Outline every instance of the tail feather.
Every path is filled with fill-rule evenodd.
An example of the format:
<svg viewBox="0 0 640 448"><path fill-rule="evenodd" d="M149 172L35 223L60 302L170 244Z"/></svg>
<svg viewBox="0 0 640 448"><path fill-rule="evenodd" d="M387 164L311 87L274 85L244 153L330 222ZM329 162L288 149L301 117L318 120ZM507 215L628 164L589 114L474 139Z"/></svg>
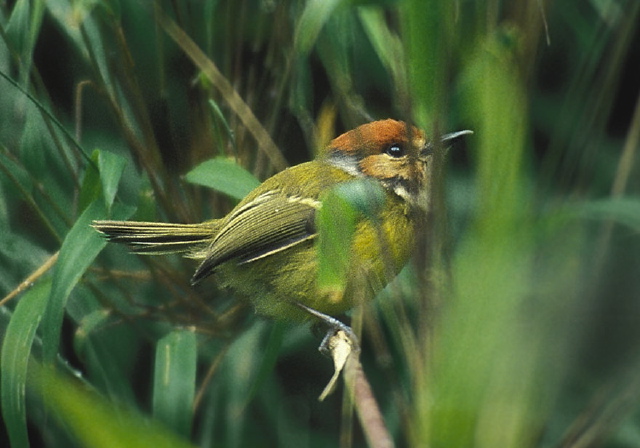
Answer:
<svg viewBox="0 0 640 448"><path fill-rule="evenodd" d="M104 235L111 242L126 244L133 252L141 254L154 255L176 253L196 254L211 241L216 232L217 226L215 220L197 224L182 224L127 221L94 221L91 226Z"/></svg>

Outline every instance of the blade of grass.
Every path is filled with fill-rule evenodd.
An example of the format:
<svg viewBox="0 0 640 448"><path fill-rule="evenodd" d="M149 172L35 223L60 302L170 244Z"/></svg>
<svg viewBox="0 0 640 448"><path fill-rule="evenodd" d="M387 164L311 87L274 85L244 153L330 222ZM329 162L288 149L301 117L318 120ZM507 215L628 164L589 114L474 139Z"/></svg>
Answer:
<svg viewBox="0 0 640 448"><path fill-rule="evenodd" d="M574 211L580 216L590 219L602 220L606 223L618 223L629 227L635 231L640 233L640 199L632 197L619 197L615 198L607 199L596 201L592 201L581 203L569 209Z"/></svg>
<svg viewBox="0 0 640 448"><path fill-rule="evenodd" d="M531 228L526 213L528 202L522 182L524 178L523 161L527 125L524 90L515 65L514 50L504 35L487 36L468 66L466 76L469 112L477 138L477 166L478 212L475 223L453 261L454 296L436 326L436 342L425 369L430 375L431 394L420 394L416 425L423 431L417 444L443 446L526 446L531 439L535 410L530 400L539 384L539 353L535 338L527 338L519 322L521 306L531 293Z"/></svg>
<svg viewBox="0 0 640 448"><path fill-rule="evenodd" d="M42 317L51 288L51 278L37 283L31 289L27 291L18 303L7 327L3 342L0 362L1 384L0 388L2 415L12 447L16 448L29 447L29 442L26 421L25 392L28 363L36 331Z"/></svg>
<svg viewBox="0 0 640 448"><path fill-rule="evenodd" d="M117 194L118 186L125 168L126 163L125 159L117 155L107 151L98 151L98 165L103 196L106 207L110 207L113 204Z"/></svg>
<svg viewBox="0 0 640 448"><path fill-rule="evenodd" d="M164 30L176 43L203 73L208 77L210 81L219 91L225 101L234 111L256 140L259 146L277 170L283 170L289 165L278 148L245 101L240 96L230 83L222 74L212 60L208 58L190 37L172 20L160 10L156 8L156 18Z"/></svg>
<svg viewBox="0 0 640 448"><path fill-rule="evenodd" d="M39 35L45 8L45 2L41 0L32 1L28 0L18 0L14 6L5 31L8 43L14 52L18 54L21 62L22 62L20 78L23 83L27 81L31 68L33 52Z"/></svg>
<svg viewBox="0 0 640 448"><path fill-rule="evenodd" d="M315 43L322 29L331 16L334 11L340 4L343 0L313 0L307 2L297 24L294 37L294 45L298 52L302 54L308 54Z"/></svg>
<svg viewBox="0 0 640 448"><path fill-rule="evenodd" d="M266 383L276 365L278 357L281 352L285 331L285 324L281 322L275 322L272 326L266 346L262 353L262 361L260 365L256 376L246 400L245 406L247 406L250 402L258 393Z"/></svg>
<svg viewBox="0 0 640 448"><path fill-rule="evenodd" d="M68 140L80 153L88 163L93 163L89 155L86 151L73 136L48 109L32 95L24 89L15 81L1 70L0 71L0 77L4 78L8 82L17 89L29 99L47 119L54 123L57 128L61 131Z"/></svg>
<svg viewBox="0 0 640 448"><path fill-rule="evenodd" d="M155 360L153 398L153 414L156 419L162 422L176 433L186 438L190 438L193 417L197 359L197 342L195 332L187 330L177 330L170 333L158 341Z"/></svg>
<svg viewBox="0 0 640 448"><path fill-rule="evenodd" d="M351 252L345 249L351 246L357 227L357 221L359 217L373 221L373 226L385 199L381 186L374 182L366 180L357 180L340 185L327 194L323 200L322 207L317 211L316 222L319 234L318 245L318 284L320 288L329 291L343 291L349 279L349 272Z"/></svg>
<svg viewBox="0 0 640 448"><path fill-rule="evenodd" d="M45 318L43 320L43 352L45 361L52 364L57 354L66 300L74 287L86 270L106 244L106 240L102 239L91 227L92 220L100 219L107 215L107 210L102 200L96 200L90 204L76 222L65 238L61 247L58 260L54 270L53 284Z"/></svg>
<svg viewBox="0 0 640 448"><path fill-rule="evenodd" d="M90 343L89 336L98 328L106 323L111 316L111 314L109 310L100 309L92 312L83 317L79 322L75 332L73 344L74 352L79 356L86 352Z"/></svg>
<svg viewBox="0 0 640 448"><path fill-rule="evenodd" d="M259 180L249 172L232 160L222 157L218 157L204 162L197 166L185 175L185 180L191 183L208 187L221 192L235 199L242 199L252 190L260 184Z"/></svg>
<svg viewBox="0 0 640 448"><path fill-rule="evenodd" d="M625 143L618 164L615 177L611 189L611 195L614 202L618 201L623 195L627 187L629 179L634 167L634 160L636 159L640 140L640 95L636 98L636 102L633 115ZM596 271L600 271L606 259L613 229L613 222L605 222L597 244L598 250ZM614 210L612 214L620 213L628 218L631 218L631 223L627 220L625 220L627 224L637 228L638 222L636 222L637 216L633 217L629 217L623 210Z"/></svg>
<svg viewBox="0 0 640 448"><path fill-rule="evenodd" d="M406 58L408 62L408 75L412 104L408 105L413 118L423 127L427 124L437 129L438 124L445 110L445 80L449 61L446 56L451 50L452 30L450 23L452 16L453 2L441 1L432 1L427 8L422 0L404 1L402 11L403 37L406 47Z"/></svg>
<svg viewBox="0 0 640 448"><path fill-rule="evenodd" d="M251 424L250 409L247 404L251 402L253 385L256 381L256 377L260 374L260 364L263 360L257 354L263 352L265 332L268 330L269 324L263 321L258 321L233 341L224 357L218 377L210 386L209 394L214 394L218 412L224 413L227 424L223 431L228 444L243 446L242 441L247 437L246 433L247 427ZM273 421L272 416L264 416L269 421ZM267 384L274 379L266 378Z"/></svg>
<svg viewBox="0 0 640 448"><path fill-rule="evenodd" d="M30 368L29 387L41 400L55 419L79 441L79 446L94 448L108 448L117 447L140 448L154 447L161 448L185 448L193 446L178 437L156 422L150 421L134 411L110 403L93 391L48 367L32 362Z"/></svg>
<svg viewBox="0 0 640 448"><path fill-rule="evenodd" d="M108 213L110 204L106 200L113 201L115 194L115 188L122 174L123 164L119 162L117 156L104 154L100 167L105 170L101 173L101 177L110 176L111 180L100 180L91 175L90 171L83 186L83 190L95 191L98 181L106 186L106 194L93 200L82 213L65 238L59 253L59 257L54 272L53 283L45 317L43 321L43 354L46 362L52 363L57 353L65 305L71 292L86 270L106 244L105 240L98 235L91 226L92 220L103 219ZM125 219L133 212L132 208L117 204L113 209L112 216L116 219ZM81 192L81 196L91 196L90 193Z"/></svg>
<svg viewBox="0 0 640 448"><path fill-rule="evenodd" d="M234 149L234 153L237 157L237 147L235 135L222 111L216 102L212 98L208 102L210 107L213 112L214 116L222 125ZM219 141L221 140L221 135L216 133ZM221 148L224 146L219 142Z"/></svg>
<svg viewBox="0 0 640 448"><path fill-rule="evenodd" d="M79 200L79 210L82 211L87 207L89 203L96 199L102 194L107 209L113 202L117 192L118 185L122 176L126 163L125 159L117 155L107 151L94 150L91 159L94 163L87 167L81 188Z"/></svg>
<svg viewBox="0 0 640 448"><path fill-rule="evenodd" d="M10 154L6 150L4 154L0 154L0 170L10 179L21 194L23 198L37 215L50 233L56 240L61 241L61 238L52 222L36 201L31 190L34 188L34 182L29 173L17 165L15 161L8 157L4 158Z"/></svg>

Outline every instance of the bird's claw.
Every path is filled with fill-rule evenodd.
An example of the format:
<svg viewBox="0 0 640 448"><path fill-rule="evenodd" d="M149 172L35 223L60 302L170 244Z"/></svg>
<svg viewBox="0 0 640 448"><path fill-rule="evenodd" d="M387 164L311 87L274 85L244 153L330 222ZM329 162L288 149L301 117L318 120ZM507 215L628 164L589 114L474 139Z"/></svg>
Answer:
<svg viewBox="0 0 640 448"><path fill-rule="evenodd" d="M324 355L332 358L334 363L334 374L318 399L321 401L325 399L334 389L340 374L344 368L348 359L351 355L359 353L360 349L358 339L351 327L332 317L304 305L300 303L296 302L297 306L323 321L329 328L319 347L319 351Z"/></svg>

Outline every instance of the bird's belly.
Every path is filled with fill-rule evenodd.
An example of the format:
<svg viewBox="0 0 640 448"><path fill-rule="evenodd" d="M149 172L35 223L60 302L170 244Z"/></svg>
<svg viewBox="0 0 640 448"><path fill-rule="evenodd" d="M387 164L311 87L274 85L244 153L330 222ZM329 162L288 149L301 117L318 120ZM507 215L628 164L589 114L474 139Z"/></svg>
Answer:
<svg viewBox="0 0 640 448"><path fill-rule="evenodd" d="M274 318L288 320L308 320L310 316L293 303L298 302L325 314L334 316L344 313L355 305L371 299L394 278L407 261L411 253L412 239L398 237L397 227L393 232L394 238L384 232L386 240L380 243L373 235L367 237L366 232L374 230L360 229L351 248L351 262L346 275L345 287L341 290L321 290L318 285L318 265L316 251L316 240L310 240L263 258L244 264L239 264L233 260L225 263L216 270L216 277L221 285L229 288L242 298L249 300L255 308L257 313ZM357 239L364 237L368 239L368 246ZM413 235L411 231L399 233L403 235ZM375 230L376 235L381 235L379 231Z"/></svg>
<svg viewBox="0 0 640 448"><path fill-rule="evenodd" d="M308 241L263 258L258 259L246 264L239 264L234 261L230 261L220 266L216 271L216 277L222 285L231 289L242 298L249 300L253 305L257 313L274 318L288 320L307 320L310 316L295 305L295 301L327 314L338 314L350 308L349 304L327 303L326 298L319 290L317 284L317 263L313 241Z"/></svg>

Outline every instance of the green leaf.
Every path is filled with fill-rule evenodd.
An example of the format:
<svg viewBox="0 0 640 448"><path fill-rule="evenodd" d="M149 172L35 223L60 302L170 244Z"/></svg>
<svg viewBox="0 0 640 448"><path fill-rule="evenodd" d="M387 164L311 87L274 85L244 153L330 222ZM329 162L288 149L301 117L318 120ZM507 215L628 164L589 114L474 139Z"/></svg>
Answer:
<svg viewBox="0 0 640 448"><path fill-rule="evenodd" d="M301 54L307 54L311 49L315 43L322 28L330 18L332 13L338 7L342 0L311 0L306 3L305 8L298 22L295 34L294 40L296 48Z"/></svg>
<svg viewBox="0 0 640 448"><path fill-rule="evenodd" d="M235 135L224 115L217 103L213 100L211 98L208 102L213 112L215 117L221 122L227 135L229 139L232 143L234 148L234 153L237 153Z"/></svg>
<svg viewBox="0 0 640 448"><path fill-rule="evenodd" d="M0 155L0 162L3 174L4 173L13 180L13 184L24 194L28 194L33 188L33 182L25 168L17 163L14 159L5 155L7 152L3 146L3 151Z"/></svg>
<svg viewBox="0 0 640 448"><path fill-rule="evenodd" d="M129 409L112 404L101 396L87 389L77 382L56 372L52 369L33 362L30 366L31 372L29 386L37 394L49 411L79 442L79 446L94 448L126 447L131 448L179 448L192 446L160 425Z"/></svg>
<svg viewBox="0 0 640 448"><path fill-rule="evenodd" d="M384 203L385 197L380 185L372 181L366 180L358 180L340 185L329 192L322 202L322 206L316 216L316 224L319 232L318 245L318 283L320 288L330 291L338 291L344 288L349 277L350 249L358 220L364 216L368 219L376 219L377 214Z"/></svg>
<svg viewBox="0 0 640 448"><path fill-rule="evenodd" d="M106 244L106 240L102 238L91 226L92 220L103 219L107 214L107 209L103 200L98 199L89 205L75 223L63 242L54 271L53 283L45 317L43 321L43 347L45 360L50 362L54 360L58 347L65 305L71 292L82 276ZM114 219L124 219L132 214L133 210L129 207L119 206L113 212Z"/></svg>
<svg viewBox="0 0 640 448"><path fill-rule="evenodd" d="M156 347L156 354L154 376L153 403L153 416L184 437L189 437L191 433L195 388L197 360L197 340L194 332L187 330L178 330L168 334L159 341Z"/></svg>
<svg viewBox="0 0 640 448"><path fill-rule="evenodd" d="M53 362L57 352L65 306L69 295L83 274L106 244L106 240L100 237L91 226L93 220L100 219L107 215L107 210L102 200L96 200L88 206L76 222L66 237L62 245L54 272L53 283L45 317L43 321L43 329L44 359L49 362Z"/></svg>
<svg viewBox="0 0 640 448"><path fill-rule="evenodd" d="M259 180L249 172L232 160L225 158L214 158L202 163L186 174L185 179L191 183L208 187L226 194L235 199L241 199L260 184Z"/></svg>
<svg viewBox="0 0 640 448"><path fill-rule="evenodd" d="M212 386L212 391L216 396L216 400L219 407L217 411L227 415L233 414L234 418L227 420L227 426L225 430L229 435L230 440L243 440L247 425L251 423L248 413L243 411L253 397L253 388L261 376L261 365L264 359L256 355L264 352L264 341L266 333L269 329L270 323L263 320L256 322L233 341L224 357L218 378L220 382ZM271 387L273 376L264 378ZM264 389L270 389L266 385Z"/></svg>
<svg viewBox="0 0 640 448"><path fill-rule="evenodd" d="M107 208L113 203L126 163L125 159L113 153L106 151L94 150L91 156L91 163L88 164L84 177L79 200L79 209L84 210L88 204L97 198L102 194Z"/></svg>
<svg viewBox="0 0 640 448"><path fill-rule="evenodd" d="M528 192L523 182L526 140L528 129L524 84L514 58L515 49L506 41L510 34L505 32L506 38L500 33L487 39L468 64L464 84L465 98L469 105L466 111L469 115L472 128L478 131L473 140L476 149L474 153L477 161L477 205L479 214L477 224L497 238L509 226L519 226L521 217L529 203Z"/></svg>
<svg viewBox="0 0 640 448"><path fill-rule="evenodd" d="M25 293L18 303L7 327L3 342L0 363L0 370L2 374L0 378L0 396L3 418L12 447L19 448L29 446L26 421L25 398L25 387L27 379L27 368L35 333L44 312L51 287L51 279L49 278L35 284L30 290Z"/></svg>
<svg viewBox="0 0 640 448"><path fill-rule="evenodd" d="M107 243L91 226L92 220L103 219L107 215L115 194L124 166L124 161L119 157L111 154L95 151L92 156L83 184L80 197L93 199L91 203L86 207L63 241L55 268L51 293L43 323L43 347L44 359L48 362L53 362L58 347L65 306L71 292L86 270L104 247ZM116 206L112 214L115 219L125 219L132 214L133 209L125 206ZM92 166L97 158L103 192L103 198L97 197L98 183L97 173Z"/></svg>
<svg viewBox="0 0 640 448"><path fill-rule="evenodd" d="M114 200L118 189L118 186L126 165L126 159L113 153L106 151L100 151L98 161L99 170L101 174L102 190L106 206L110 207Z"/></svg>
<svg viewBox="0 0 640 448"><path fill-rule="evenodd" d="M73 343L74 351L76 354L81 355L85 353L89 344L90 344L89 337L94 330L104 324L110 318L111 314L109 310L101 309L92 312L83 317L78 323Z"/></svg>
<svg viewBox="0 0 640 448"><path fill-rule="evenodd" d="M531 205L524 168L527 130L526 94L513 49L495 35L482 40L465 67L464 95L472 129L478 130L473 140L477 171L475 176L477 210L474 223L460 241L451 264L452 283L438 292L449 298L436 325L437 342L430 346L429 359L424 368L429 372L425 383L433 386L432 393L417 393L416 400L421 411L414 416L417 432L414 444L434 446L471 446L478 444L477 435L482 434L484 446L531 446L532 428L539 424L537 418L554 386L545 368L550 364L546 354L552 350L541 343L536 331L544 328L544 313L539 302L535 301L537 314L525 311L541 288L534 280L535 252L533 248L536 229L528 209ZM548 381L543 392L540 386Z"/></svg>
<svg viewBox="0 0 640 448"><path fill-rule="evenodd" d="M451 24L452 11L455 7L455 2L439 1L429 2L428 6L423 0L409 0L402 2L401 13L402 33L404 38L406 67L412 101L413 116L417 123L423 125L436 123L441 119L445 98L448 60L451 56L451 48L450 43L453 39L454 28Z"/></svg>
<svg viewBox="0 0 640 448"><path fill-rule="evenodd" d="M286 325L283 321L275 321L271 327L266 347L260 352L261 361L256 377L250 389L247 399L247 403L254 398L270 377L272 377L279 355L281 354Z"/></svg>
<svg viewBox="0 0 640 448"><path fill-rule="evenodd" d="M383 9L371 7L360 7L357 11L364 30L369 40L381 62L390 74L397 85L406 88L405 77L404 49L401 41L397 35L390 29Z"/></svg>
<svg viewBox="0 0 640 448"><path fill-rule="evenodd" d="M14 6L5 31L7 40L12 46L12 50L20 56L20 60L23 62L21 78L26 79L25 77L29 71L32 59L33 52L40 30L44 13L45 2L41 0L18 0Z"/></svg>
<svg viewBox="0 0 640 448"><path fill-rule="evenodd" d="M596 201L581 203L576 207L579 214L589 219L608 220L612 220L616 222L627 226L635 230L640 232L640 198L630 198L614 198Z"/></svg>
<svg viewBox="0 0 640 448"><path fill-rule="evenodd" d="M87 164L86 170L84 174L78 200L78 210L84 211L89 204L94 201L100 196L101 190L100 172L98 166L99 154L99 150L94 150L91 156L91 163Z"/></svg>
<svg viewBox="0 0 640 448"><path fill-rule="evenodd" d="M318 284L322 290L337 291L342 290L346 284L351 251L345 249L350 247L356 228L356 221L357 215L355 211L345 199L333 191L324 200L321 207L316 216L316 224L319 232L318 247Z"/></svg>

